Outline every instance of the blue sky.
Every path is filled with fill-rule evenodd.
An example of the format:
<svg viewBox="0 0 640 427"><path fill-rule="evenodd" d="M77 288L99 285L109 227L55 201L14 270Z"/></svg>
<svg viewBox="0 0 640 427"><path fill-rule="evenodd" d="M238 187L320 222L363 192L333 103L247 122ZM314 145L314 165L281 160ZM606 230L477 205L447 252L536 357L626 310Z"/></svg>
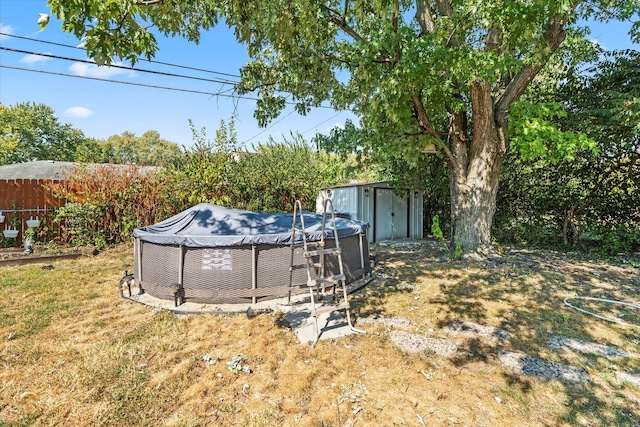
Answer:
<svg viewBox="0 0 640 427"><path fill-rule="evenodd" d="M232 115L236 115L236 129L239 141L253 144L266 141L270 135L279 140L293 132L300 132L309 141L317 131L324 133L354 117L350 112L341 112L323 108L313 109L307 116L301 116L289 105L280 117L272 122L268 128L259 128L253 116L256 101L203 94L188 93L31 72L4 68L0 68L0 101L6 105L29 101L45 104L53 108L59 120L83 131L86 136L102 138L128 131L139 135L148 130L157 130L162 137L182 145L191 145L192 138L188 120L191 119L198 130L205 127L209 138L213 138L221 120L228 123ZM223 24L204 35L198 46L181 38L159 39L159 52L154 60L235 75L248 59L244 47L237 43L231 31ZM0 50L0 65L73 75L120 80L138 84L162 86L213 93L231 88L230 86L212 82L154 75L140 72L96 67L92 65L4 50ZM43 33L36 24L40 13L48 12L45 0L1 0L0 5L0 32L45 41L77 46L80 42L73 36L62 32L60 22L53 19ZM0 46L8 48L87 60L85 51L12 37L0 36ZM141 61L135 67L214 80L239 80L233 77L189 70Z"/></svg>
<svg viewBox="0 0 640 427"><path fill-rule="evenodd" d="M308 141L317 132L326 133L333 127L344 123L347 118L355 119L350 112L339 112L329 109L314 109L306 116L299 116L290 105L268 128L259 128L253 116L255 101L121 84L4 68L0 68L0 102L6 105L30 101L51 106L62 123L68 123L91 137L102 138L128 131L139 135L148 130L157 130L162 137L182 145L191 145L192 139L188 120L191 119L198 130L205 127L211 139L221 120L228 122L235 113L238 139L250 145L267 140L270 135L279 140L293 132L300 132ZM59 22L53 19L45 31L40 33L37 25L38 13L47 13L46 0L1 0L0 5L0 32L36 40L28 40L0 35L0 47L86 60L86 56L82 50L38 42L44 41L73 46L80 44L76 38L61 31ZM161 86L212 93L231 88L221 83L156 75L135 71L96 67L86 63L49 58L0 49L0 65L78 76L112 79L138 84ZM235 75L248 59L244 47L237 43L231 31L223 24L204 34L199 46L179 38L159 40L159 52L154 60ZM640 47L630 43L627 33L630 24L613 22L606 24L595 24L592 28L592 37L608 50ZM238 80L230 76L183 69L142 61L135 66L140 68L213 80Z"/></svg>

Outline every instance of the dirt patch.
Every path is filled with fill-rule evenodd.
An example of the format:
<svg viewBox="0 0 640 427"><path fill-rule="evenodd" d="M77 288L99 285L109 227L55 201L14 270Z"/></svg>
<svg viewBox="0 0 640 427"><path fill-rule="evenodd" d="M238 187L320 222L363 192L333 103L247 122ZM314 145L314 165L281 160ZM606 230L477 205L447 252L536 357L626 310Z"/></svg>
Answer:
<svg viewBox="0 0 640 427"><path fill-rule="evenodd" d="M526 354L511 352L501 351L498 355L499 360L517 374L530 376L548 380L554 378L563 381L574 383L590 382L589 375L584 371L574 367L554 362L549 362Z"/></svg>
<svg viewBox="0 0 640 427"><path fill-rule="evenodd" d="M486 326L471 322L455 321L444 328L444 331L453 334L461 335L466 337L477 338L497 339L503 341L507 340L511 337L508 332L499 328Z"/></svg>
<svg viewBox="0 0 640 427"><path fill-rule="evenodd" d="M584 353L596 354L608 358L629 358L629 353L616 347L604 345L572 338L560 336L557 336L548 341L550 347L555 350L569 350Z"/></svg>
<svg viewBox="0 0 640 427"><path fill-rule="evenodd" d="M382 324L388 327L392 327L396 328L405 329L410 327L410 320L406 318L391 316L387 317L380 315L375 315L367 317L362 317L358 319L358 322L364 324Z"/></svg>
<svg viewBox="0 0 640 427"><path fill-rule="evenodd" d="M620 372L616 372L616 377L620 383L628 383L638 388L640 388L640 374L635 374L627 372L621 371Z"/></svg>
<svg viewBox="0 0 640 427"><path fill-rule="evenodd" d="M456 345L446 340L442 339L430 338L419 335L401 331L392 331L390 334L391 340L404 351L410 353L418 353L422 352L433 353L441 356L450 357L456 353L457 349Z"/></svg>

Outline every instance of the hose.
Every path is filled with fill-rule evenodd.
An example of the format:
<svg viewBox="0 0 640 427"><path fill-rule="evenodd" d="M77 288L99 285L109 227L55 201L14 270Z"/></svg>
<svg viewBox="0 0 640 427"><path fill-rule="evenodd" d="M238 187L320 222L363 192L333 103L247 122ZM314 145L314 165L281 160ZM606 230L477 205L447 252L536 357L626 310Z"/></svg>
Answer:
<svg viewBox="0 0 640 427"><path fill-rule="evenodd" d="M640 310L640 306L638 305L621 301L599 298L591 297L575 296L564 298L564 304L576 310L586 314L590 315L599 319L627 326L639 326L624 322L617 318L611 318L605 317L575 306L568 302L569 300L578 299L593 301L603 302L608 303L628 306Z"/></svg>

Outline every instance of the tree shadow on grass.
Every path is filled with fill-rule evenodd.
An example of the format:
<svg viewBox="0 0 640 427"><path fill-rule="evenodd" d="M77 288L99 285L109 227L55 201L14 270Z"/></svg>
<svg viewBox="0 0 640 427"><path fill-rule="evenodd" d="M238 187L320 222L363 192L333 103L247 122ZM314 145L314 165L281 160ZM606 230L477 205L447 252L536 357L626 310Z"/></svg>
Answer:
<svg viewBox="0 0 640 427"><path fill-rule="evenodd" d="M632 299L638 288L632 281L615 277L615 269L582 262L574 267L562 260L531 257L524 268L519 264L472 268L466 277L440 285L440 296L430 301L440 306L444 313L438 326L444 327L450 318L455 318L478 322L485 321L509 331L512 336L507 346L514 351L531 356L523 358L525 365L520 374L504 373L508 386L516 386L522 394L529 394L532 390L529 371L535 373L536 365L548 357L564 359L564 355L559 355L550 349L548 342L553 336L566 336L587 341L601 342L600 336L594 334L594 322L592 318L569 308L564 303L564 297L569 295L600 296L623 300ZM557 380L555 387L566 396L566 405L560 412L558 421L579 425L591 420L602 425L638 425L640 414L633 404L627 401L623 393L611 393L616 387L600 377L604 375L593 368L612 363L606 359L596 364L589 360L591 356L579 353L567 355L569 360L566 370L571 371L572 364L585 368L594 380L586 383L575 383ZM473 348L483 360L487 360L500 349L500 345L490 344L478 344L471 340L465 350L474 353ZM620 330L617 326L605 324L601 328L611 328L611 332L630 342L635 342L633 335ZM457 367L468 363L473 359L461 357L452 361ZM635 360L616 361L633 369L638 367ZM561 365L554 366L562 371Z"/></svg>
<svg viewBox="0 0 640 427"><path fill-rule="evenodd" d="M547 425L561 423L577 425L591 422L601 425L640 425L640 414L633 403L628 401L624 394L637 394L635 389L614 383L602 369L614 363L602 357L574 352L560 353L550 348L549 341L552 337L561 336L605 344L616 340L638 345L637 335L613 325L594 323L594 319L564 305L564 297L573 295L592 296L623 300L634 300L640 287L633 271L622 270L615 266L604 265L582 260L568 260L564 254L540 253L505 257L499 260L473 264L462 262L439 262L424 251L411 254L392 254L384 258L386 264L384 285L367 290L366 315L383 314L385 303L389 297L412 293L411 285L417 278L437 284L434 293L428 296L428 308L431 313L438 313L434 323L440 328L449 325L453 319L498 327L509 332L511 337L507 342L472 338L462 338L457 355L449 361L459 369L474 361L493 362L502 348L531 357L525 363L539 364L547 360L583 370L594 380L586 383L578 383L553 379L549 386L565 400L547 414L555 419ZM531 393L536 389L535 382L548 380L526 375L527 367L523 369L524 374L511 372L505 365L504 379L508 387L516 389L527 406L537 400ZM627 371L640 372L640 362L636 359L614 361Z"/></svg>

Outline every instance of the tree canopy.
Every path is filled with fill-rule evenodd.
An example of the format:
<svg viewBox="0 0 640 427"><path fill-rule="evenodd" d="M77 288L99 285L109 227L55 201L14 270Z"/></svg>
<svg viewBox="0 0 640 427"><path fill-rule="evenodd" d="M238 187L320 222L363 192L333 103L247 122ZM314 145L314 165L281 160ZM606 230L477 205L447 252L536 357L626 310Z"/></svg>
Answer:
<svg viewBox="0 0 640 427"><path fill-rule="evenodd" d="M114 55L135 62L140 54L151 58L159 48L154 34L179 35L198 43L200 32L224 21L246 47L251 59L241 70L242 82L236 89L241 93L256 91L260 96L254 116L264 126L284 109L286 96L290 96L301 114L326 102L338 109L350 109L360 116L360 128L366 132L372 149L399 154L408 164L419 167L426 160L422 151L427 143L435 143L447 163L451 198L452 240L467 252L491 247L491 228L501 166L510 144L509 112L567 38L585 39L577 23L586 20L629 20L640 8L640 0L551 0L517 1L384 0L372 1L258 0L249 2L237 0L196 0L189 2L174 0L124 0L112 3L99 0L50 0L51 12L63 20L63 30L84 39L88 54L100 64L109 63ZM561 141L554 141L556 148L569 152L580 149L581 139L570 133L547 133ZM541 141L534 125L519 130L534 135L529 141ZM632 28L632 37L638 38L638 22Z"/></svg>
<svg viewBox="0 0 640 427"><path fill-rule="evenodd" d="M134 163L150 165L164 165L178 161L182 153L178 145L162 138L156 130L145 131L139 138L133 132L124 132L120 135L114 135L104 140L86 137L81 130L75 129L69 124L61 124L51 107L41 104L26 102L8 106L0 104L0 165L39 160L74 161L88 163L116 163L121 164Z"/></svg>
<svg viewBox="0 0 640 427"><path fill-rule="evenodd" d="M36 160L46 160L73 161L76 147L84 143L87 139L81 131L73 128L70 124L61 124L55 114L53 109L43 104L27 102L9 106L0 104L0 165Z"/></svg>

